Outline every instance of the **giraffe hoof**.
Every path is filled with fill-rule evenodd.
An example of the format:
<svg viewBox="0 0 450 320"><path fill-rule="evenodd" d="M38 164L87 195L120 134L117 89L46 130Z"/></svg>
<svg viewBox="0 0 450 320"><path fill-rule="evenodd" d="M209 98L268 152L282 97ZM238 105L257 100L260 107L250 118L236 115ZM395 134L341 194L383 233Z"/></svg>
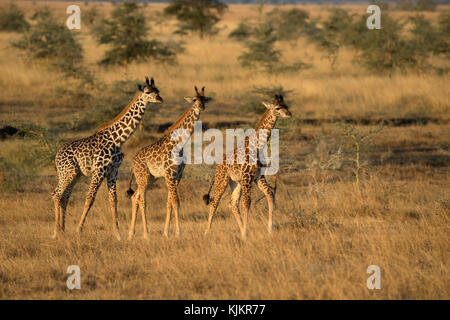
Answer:
<svg viewBox="0 0 450 320"><path fill-rule="evenodd" d="M52 239L56 239L58 235L55 231L51 237Z"/></svg>

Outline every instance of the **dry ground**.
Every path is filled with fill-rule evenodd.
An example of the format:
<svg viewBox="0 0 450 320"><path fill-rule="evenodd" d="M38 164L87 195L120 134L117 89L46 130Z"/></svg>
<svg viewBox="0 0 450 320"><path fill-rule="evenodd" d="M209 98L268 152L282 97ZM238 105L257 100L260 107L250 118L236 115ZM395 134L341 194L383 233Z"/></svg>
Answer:
<svg viewBox="0 0 450 320"><path fill-rule="evenodd" d="M53 206L50 195L55 183L54 169L50 166L39 168L38 175L23 184L23 192L3 192L0 197L0 297L35 299L73 298L222 299L448 299L450 291L449 262L449 111L450 101L448 76L407 74L390 77L371 74L352 63L353 52L345 50L341 52L336 70L330 70L329 64L313 46L302 39L295 45L282 45L284 61L300 59L313 64L313 68L301 72L271 76L241 69L236 59L243 47L226 37L242 18L258 16L256 6L232 5L220 25L222 29L217 37L202 40L195 36L186 36L186 52L179 55L179 66L165 66L152 62L131 65L126 72L122 68L103 69L95 65L105 48L96 45L87 28L82 28L80 36L85 52L86 63L100 80L109 83L117 80L143 78L146 74L154 76L166 103L160 110L146 114L143 121L146 125L173 122L187 106L182 101L183 96L192 94L194 84L207 86L207 93L215 98L201 117L210 124L240 122L246 128L254 125L259 115L238 110L240 99L254 86L281 85L296 92L288 98L295 119L280 121L281 166L277 192L274 233L269 237L265 229L266 205L257 189L253 190L248 242L240 241L237 226L227 205L229 194L223 198L210 236L203 236L208 210L200 201L208 186L211 167L204 165L188 165L180 186L182 238L162 238L166 191L162 181L147 193L151 237L148 242L141 239L142 229L138 219L136 240L117 242L111 233L111 222L105 186L101 187L81 238L74 236L74 229L81 213L88 180L84 178L76 187L68 207L67 233L62 239L50 240L53 224ZM77 103L57 94L57 89L76 85L43 64L29 61L9 45L19 34L0 33L0 126L33 123L49 128L73 120L74 114L78 114ZM329 132L334 126L326 123L320 125L302 124L303 119L333 119L342 117L375 119L423 117L437 119L437 123L403 126L387 126L373 140L373 147L362 156L369 162L359 189L349 170L318 173L306 169L307 158L323 130ZM122 235L126 234L130 218L130 203L125 196L131 159L138 149L158 137L161 133L138 131L124 148L126 157L120 172L119 191L119 215ZM15 138L0 141L0 158L19 159L34 142ZM373 264L380 266L382 274L381 290L366 289L366 268ZM81 290L68 291L66 268L74 264L79 265L82 272ZM177 38L171 34L176 22L172 21L160 29L154 26L155 36L162 39ZM18 2L29 17L35 8L46 3ZM312 16L325 16L325 6L300 6L310 11ZM64 18L67 3L52 2L47 4ZM95 129L91 128L83 132L60 132L67 138L86 136ZM145 9L147 13L164 8L162 4L151 4ZM365 11L363 6L348 6L350 10L361 14ZM112 8L108 2L98 6L105 12ZM372 127L358 125L357 130L368 130ZM428 13L434 19L438 13ZM80 5L82 10L90 6Z"/></svg>

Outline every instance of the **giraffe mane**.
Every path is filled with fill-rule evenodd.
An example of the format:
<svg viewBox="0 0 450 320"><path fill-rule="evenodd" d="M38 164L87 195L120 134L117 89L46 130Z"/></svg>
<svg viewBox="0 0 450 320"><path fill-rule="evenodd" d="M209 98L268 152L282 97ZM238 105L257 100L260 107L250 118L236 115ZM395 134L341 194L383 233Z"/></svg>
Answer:
<svg viewBox="0 0 450 320"><path fill-rule="evenodd" d="M266 119L269 115L271 111L272 110L267 109L259 121L256 126L256 130L260 128Z"/></svg>
<svg viewBox="0 0 450 320"><path fill-rule="evenodd" d="M97 133L102 130L109 127L119 120L123 115L129 111L129 110L139 97L140 96L140 92L138 92L130 103L113 119L110 121L102 124L96 129L95 133Z"/></svg>
<svg viewBox="0 0 450 320"><path fill-rule="evenodd" d="M179 119L168 128L164 131L163 135L165 135L176 129L184 120L192 109L194 105L193 103L183 114Z"/></svg>

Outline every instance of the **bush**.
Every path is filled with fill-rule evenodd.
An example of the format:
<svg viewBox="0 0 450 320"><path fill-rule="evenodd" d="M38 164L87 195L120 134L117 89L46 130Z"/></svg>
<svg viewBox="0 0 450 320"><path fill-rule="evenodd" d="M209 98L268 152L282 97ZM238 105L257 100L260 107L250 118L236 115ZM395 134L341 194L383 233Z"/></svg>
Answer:
<svg viewBox="0 0 450 320"><path fill-rule="evenodd" d="M181 22L180 29L183 30L188 30L194 32L198 32L202 39L206 34L213 34L218 31L214 27L220 19L227 7L227 5L217 0L172 0L168 6L164 10L164 14L174 16Z"/></svg>
<svg viewBox="0 0 450 320"><path fill-rule="evenodd" d="M308 27L309 29L308 35L310 40L318 46L322 50L326 52L326 56L330 62L331 68L333 68L337 60L339 49L348 42L349 27L353 21L353 17L346 10L338 8L332 9L328 19L323 22L318 27L317 22L311 22Z"/></svg>
<svg viewBox="0 0 450 320"><path fill-rule="evenodd" d="M240 56L238 58L242 66L245 67L255 68L261 66L268 72L273 72L279 63L280 51L274 48L274 44L277 39L276 38L273 27L263 24L254 30L254 40L248 40L246 43L247 50Z"/></svg>
<svg viewBox="0 0 450 320"><path fill-rule="evenodd" d="M249 39L253 32L252 28L247 22L243 21L241 21L237 27L237 28L232 31L229 35L228 37L238 41L243 41Z"/></svg>
<svg viewBox="0 0 450 320"><path fill-rule="evenodd" d="M156 39L146 40L149 28L146 23L146 19L140 10L141 6L134 2L123 2L115 6L111 14L111 18L107 20L103 19L96 27L94 31L99 44L108 44L112 47L106 52L105 56L99 63L105 65L122 65L126 67L131 61L141 61L148 57L163 61L173 62L176 54L169 46Z"/></svg>
<svg viewBox="0 0 450 320"><path fill-rule="evenodd" d="M20 40L13 43L13 46L26 52L28 57L49 61L52 64L68 74L76 77L81 75L82 69L80 65L83 58L83 51L81 45L74 36L74 32L70 31L62 24L56 22L48 7L45 7L35 12L31 19L34 22L28 30L24 32Z"/></svg>
<svg viewBox="0 0 450 320"><path fill-rule="evenodd" d="M0 31L7 31L20 32L29 28L29 24L25 19L23 12L14 4L10 2L9 8L0 10Z"/></svg>
<svg viewBox="0 0 450 320"><path fill-rule="evenodd" d="M274 28L268 24L263 23L255 27L251 38L245 42L246 50L238 58L241 64L245 68L260 68L269 73L275 73L296 71L310 67L309 65L300 61L295 62L289 65L283 64L280 60L281 52L274 47L277 38L274 32Z"/></svg>
<svg viewBox="0 0 450 320"><path fill-rule="evenodd" d="M309 16L308 12L300 9L295 8L288 10L281 10L276 8L266 14L266 23L270 24L274 28L277 39L283 41L283 40L287 41L294 40L298 39L307 29Z"/></svg>
<svg viewBox="0 0 450 320"><path fill-rule="evenodd" d="M393 20L386 12L383 16L382 28L379 30L367 30L366 23L367 16L364 16L353 24L349 37L349 43L359 51L357 55L356 60L364 66L373 71L392 74L393 71L419 68L423 68L427 53L425 50L419 50L415 43L402 37L405 23Z"/></svg>

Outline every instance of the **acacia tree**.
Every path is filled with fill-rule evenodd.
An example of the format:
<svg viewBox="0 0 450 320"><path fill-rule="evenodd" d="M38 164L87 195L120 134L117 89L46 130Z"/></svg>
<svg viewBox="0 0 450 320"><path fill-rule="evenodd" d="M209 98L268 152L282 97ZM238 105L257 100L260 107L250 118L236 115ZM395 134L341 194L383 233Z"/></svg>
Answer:
<svg viewBox="0 0 450 320"><path fill-rule="evenodd" d="M39 59L46 61L50 64L59 68L68 75L76 77L84 75L81 69L81 63L83 59L83 50L81 45L74 34L63 25L55 21L55 18L48 7L44 7L37 10L31 18L32 24L22 35L17 41L13 42L13 46L26 52L28 57Z"/></svg>
<svg viewBox="0 0 450 320"><path fill-rule="evenodd" d="M339 50L345 43L349 41L347 36L349 28L353 21L353 16L349 14L345 9L336 8L331 10L330 14L327 20L323 21L319 27L315 21L312 21L308 26L308 36L311 41L316 43L319 47L327 53L327 57L330 62L331 68L333 69L337 60Z"/></svg>
<svg viewBox="0 0 450 320"><path fill-rule="evenodd" d="M112 47L105 53L105 57L100 62L100 64L107 65L111 65L116 64L126 66L131 62L137 60L142 60L148 57L152 57L159 60L172 60L176 54L167 45L156 39L147 40L147 36L149 29L146 23L146 19L136 2L122 2L115 7L111 14L111 18L107 20L103 19L96 27L94 32L100 44L108 44Z"/></svg>
<svg viewBox="0 0 450 320"><path fill-rule="evenodd" d="M14 3L10 3L9 8L3 8L0 12L0 30L5 31L9 31L20 32L29 28L29 25L26 20L23 13Z"/></svg>
<svg viewBox="0 0 450 320"><path fill-rule="evenodd" d="M190 30L194 32L198 32L201 38L203 38L205 34L212 34L214 31L214 26L219 22L221 17L228 6L225 4L217 0L173 0L164 10L165 14L176 17L180 21L181 25L180 26L182 30Z"/></svg>

